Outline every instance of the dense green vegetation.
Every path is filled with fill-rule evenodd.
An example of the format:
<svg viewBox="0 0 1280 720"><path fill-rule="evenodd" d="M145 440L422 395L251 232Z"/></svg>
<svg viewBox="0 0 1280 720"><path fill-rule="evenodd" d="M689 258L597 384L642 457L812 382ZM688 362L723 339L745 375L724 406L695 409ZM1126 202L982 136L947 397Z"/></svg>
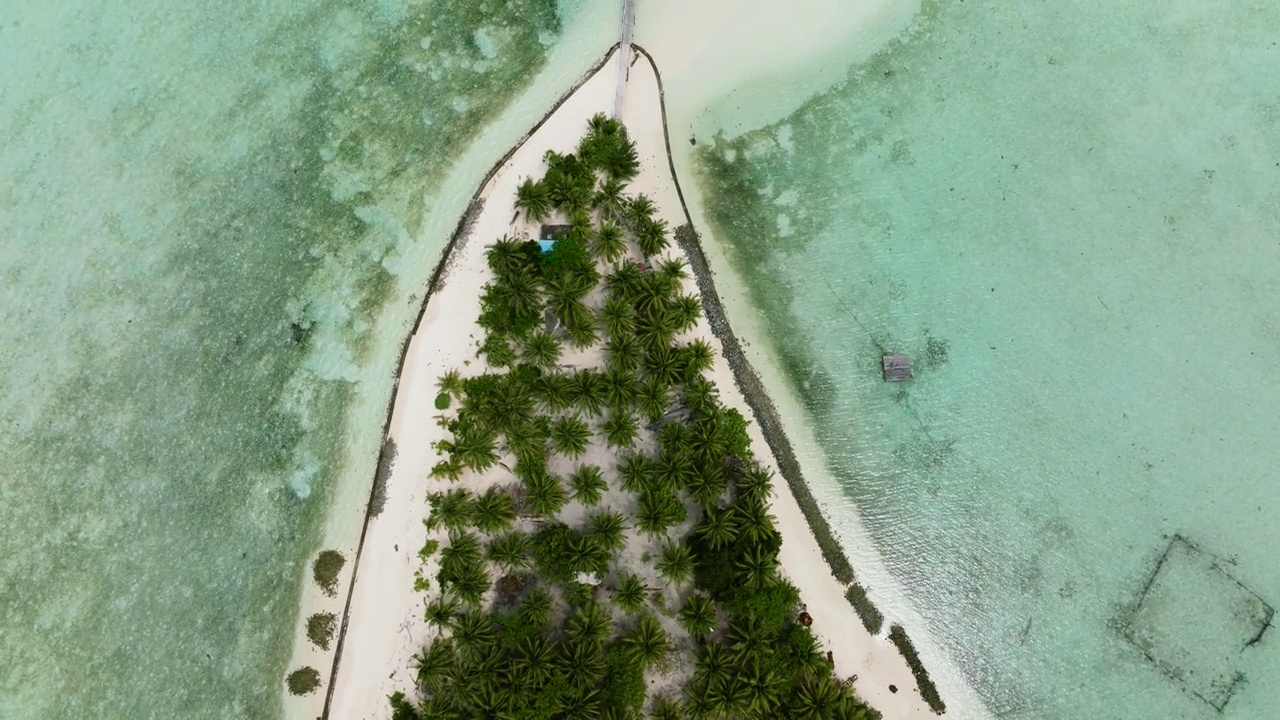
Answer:
<svg viewBox="0 0 1280 720"><path fill-rule="evenodd" d="M298 669L289 674L286 679L286 684L290 693L299 696L308 694L315 691L320 685L320 676L318 671L314 668L307 666Z"/></svg>
<svg viewBox="0 0 1280 720"><path fill-rule="evenodd" d="M307 637L315 645L325 651L329 650L336 627L336 614L329 612L311 614L307 621L306 628Z"/></svg>
<svg viewBox="0 0 1280 720"><path fill-rule="evenodd" d="M502 237L486 253L493 280L484 286L479 321L486 333L472 375L453 370L440 379L440 393L455 400L443 420L452 437L436 444L441 457L431 473L442 486L430 494L429 532L448 541L440 550L435 592L425 611L439 636L417 656L417 693L391 697L395 718L635 718L878 718L834 677L811 632L797 621L798 591L778 574L781 539L766 502L774 479L753 457L743 415L721 403L715 385L706 377L715 353L705 341L685 337L702 315L698 296L684 293L685 263L663 257L670 235L649 197L626 194L626 183L640 170L635 147L619 122L596 115L574 154L546 153L546 174L519 186L515 206L530 222L553 218L569 227L548 254L530 241ZM559 365L564 354L598 347L599 364ZM612 468L584 461L593 447L609 451ZM473 488L499 473L507 477L479 492Z"/></svg>
<svg viewBox="0 0 1280 720"><path fill-rule="evenodd" d="M345 557L339 552L335 550L324 550L317 557L313 564L313 577L315 581L329 597L335 596L337 587L337 580L346 562Z"/></svg>

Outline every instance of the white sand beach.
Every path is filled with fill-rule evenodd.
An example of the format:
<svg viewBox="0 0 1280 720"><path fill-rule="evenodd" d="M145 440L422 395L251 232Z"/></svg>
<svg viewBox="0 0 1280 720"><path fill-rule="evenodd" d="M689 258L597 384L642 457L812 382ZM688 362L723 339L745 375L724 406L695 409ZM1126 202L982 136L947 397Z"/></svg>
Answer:
<svg viewBox="0 0 1280 720"><path fill-rule="evenodd" d="M389 436L396 446L396 460L385 487L385 502L380 513L370 518L352 594L340 662L333 680L331 718L383 718L391 714L386 698L395 691L413 692L412 658L433 636L422 614L430 592L414 591L415 572L431 578L435 570L416 556L428 535L423 522L429 511L425 495L443 484L428 477L437 458L431 443L446 436L433 403L440 374L457 367L467 374L480 372L475 346L483 334L477 323L481 287L486 276L485 245L500 236L537 233L536 227L513 221L512 201L518 182L542 171L545 150L571 151L592 114L612 109L616 66L607 62L524 143L482 190L483 209L449 258L442 289L429 300L421 325L411 340L396 395ZM930 716L904 660L888 642L868 635L843 597L843 586L832 577L793 497L779 478L771 505L784 539L780 561L788 578L797 586L814 620L813 629L834 659L837 676L854 680L858 693L889 718ZM632 63L623 119L639 148L643 171L630 187L655 199L662 217L674 227L685 222L666 159L656 77L644 59ZM749 413L725 358L717 357L713 375L725 403ZM777 469L757 427L750 430L759 459ZM719 346L704 319L693 333ZM485 487L496 477L465 478L459 485ZM606 465L608 458L588 456L585 461ZM686 291L697 292L690 279ZM575 512L575 502L565 512Z"/></svg>

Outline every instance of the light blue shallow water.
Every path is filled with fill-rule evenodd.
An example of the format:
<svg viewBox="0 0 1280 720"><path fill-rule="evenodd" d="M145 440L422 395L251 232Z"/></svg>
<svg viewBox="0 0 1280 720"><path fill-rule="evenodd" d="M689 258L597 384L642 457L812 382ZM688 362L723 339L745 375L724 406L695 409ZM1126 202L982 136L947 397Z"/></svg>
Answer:
<svg viewBox="0 0 1280 720"><path fill-rule="evenodd" d="M1277 408L1280 404L1280 39L1280 4L1260 2L1068 2L930 2L910 33L839 86L777 125L704 149L697 164L713 227L769 323L772 344L809 409L834 469L936 641L952 656L997 715L1012 718L1211 718L1270 718L1280 697L1280 636L1265 627L1267 606L1280 604ZM881 383L878 362L886 349L913 355L917 379L903 386Z"/></svg>
<svg viewBox="0 0 1280 720"><path fill-rule="evenodd" d="M467 143L540 69L562 26L554 0L427 2L202 3L194 5L132 1L9 4L0 24L0 378L0 718L276 717L304 562L318 541L319 522L343 462L371 463L377 444L356 461L340 455L344 419L356 395L387 399L395 357L369 351L373 320L389 309L409 319L413 289L398 292L388 261L414 241L426 198Z"/></svg>

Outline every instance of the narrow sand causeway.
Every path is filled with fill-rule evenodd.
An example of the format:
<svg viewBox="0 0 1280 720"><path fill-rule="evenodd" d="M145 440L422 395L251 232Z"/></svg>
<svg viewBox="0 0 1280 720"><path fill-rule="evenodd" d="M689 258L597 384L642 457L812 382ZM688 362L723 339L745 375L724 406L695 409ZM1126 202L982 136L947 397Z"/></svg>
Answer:
<svg viewBox="0 0 1280 720"><path fill-rule="evenodd" d="M446 259L446 269L407 350L388 434L396 449L396 459L386 482L383 509L369 519L333 684L328 716L335 718L385 718L391 713L386 698L396 690L413 694L413 658L433 636L423 616L428 594L414 589L415 572L432 578L435 563L422 564L417 555L426 538L427 494L441 484L428 475L437 458L431 443L448 435L436 422L436 381L446 370L477 364L476 344L484 335L478 324L480 289L487 274L485 250L489 242L503 235L533 236L538 228L513 217L512 200L520 180L541 173L545 151L571 152L591 115L612 110L617 75L614 63L606 62L546 120L491 178L480 195L482 207ZM833 578L797 504L782 481L775 484L772 508L784 538L780 561L787 578L798 587L824 649L832 652L837 676L851 679L858 693L887 717L902 718L932 716L916 691L915 682L903 658L886 641L869 636L843 596L843 586ZM657 75L647 60L633 56L622 120L638 146L643 170L630 189L653 197L661 215L672 227L686 223L667 159ZM717 356L713 374L725 404L747 412L748 406L723 355ZM777 467L757 426L749 430L759 458L777 473ZM704 318L692 334L720 347ZM690 279L687 291L697 291Z"/></svg>

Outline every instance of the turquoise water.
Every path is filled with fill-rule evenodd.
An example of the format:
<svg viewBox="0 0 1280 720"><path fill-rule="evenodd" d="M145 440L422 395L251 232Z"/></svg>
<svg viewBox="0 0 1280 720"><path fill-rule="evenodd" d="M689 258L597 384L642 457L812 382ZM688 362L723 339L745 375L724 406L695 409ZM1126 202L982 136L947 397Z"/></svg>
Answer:
<svg viewBox="0 0 1280 720"><path fill-rule="evenodd" d="M377 427L362 457L344 456L344 421L357 399L385 407L396 355L375 351L369 328L388 311L400 319L397 342L411 318L421 279L398 285L395 262L417 257L424 277L446 237L415 238L433 191L466 145L542 67L564 24L555 0L436 2L203 3L192 6L132 0L114 3L64 2L9 7L0 22L0 314L0 424L0 718L275 717L301 582L338 474L370 478Z"/></svg>
<svg viewBox="0 0 1280 720"><path fill-rule="evenodd" d="M933 637L1000 718L1212 718L1267 718L1280 698L1280 637L1265 628L1268 606L1280 603L1276 409L1280 404L1280 72L1280 4L1259 2L1023 2L930 2L909 32L838 86L776 125L703 147L696 162L713 229L772 329L769 341L812 417L833 469ZM907 351L915 360L916 380L903 386L881 383L878 364L882 351Z"/></svg>

